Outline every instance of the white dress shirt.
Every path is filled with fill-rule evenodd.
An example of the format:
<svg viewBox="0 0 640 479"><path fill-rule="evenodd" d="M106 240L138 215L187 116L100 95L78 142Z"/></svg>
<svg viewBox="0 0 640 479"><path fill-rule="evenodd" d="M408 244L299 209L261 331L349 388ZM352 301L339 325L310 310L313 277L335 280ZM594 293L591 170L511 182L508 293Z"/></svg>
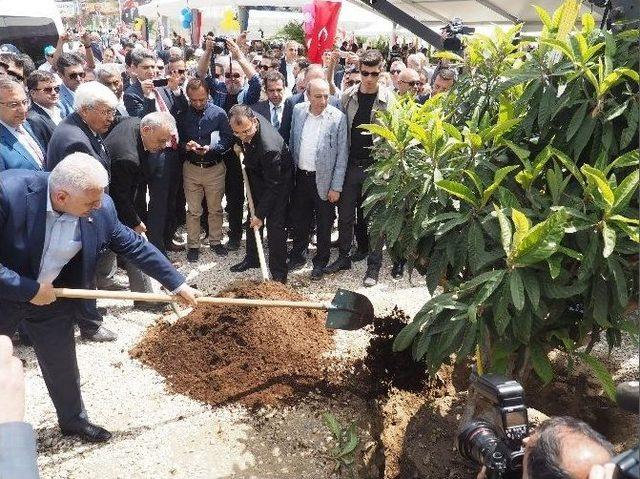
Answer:
<svg viewBox="0 0 640 479"><path fill-rule="evenodd" d="M51 109L47 108L40 104L36 103L38 106L44 110L52 121L57 125L62 121L61 111L59 107L56 105Z"/></svg>
<svg viewBox="0 0 640 479"><path fill-rule="evenodd" d="M53 208L50 197L50 189L48 185L47 190L47 204L46 215L45 238L39 272L38 279L38 283L52 283L58 276L65 265L81 250L82 246L80 229L78 217L65 213L58 213Z"/></svg>
<svg viewBox="0 0 640 479"><path fill-rule="evenodd" d="M42 168L44 165L44 153L37 140L30 135L23 125L20 125L19 130L8 124L0 120L0 122L18 141L27 151L36 163Z"/></svg>
<svg viewBox="0 0 640 479"><path fill-rule="evenodd" d="M294 69L294 63L286 63L287 79L287 85L290 87L296 84L296 79L293 71Z"/></svg>
<svg viewBox="0 0 640 479"><path fill-rule="evenodd" d="M315 164L319 140L325 135L325 124L324 120L326 116L326 107L321 114L315 115L309 112L305 121L301 135L299 153L298 168L302 170L315 172L317 168Z"/></svg>

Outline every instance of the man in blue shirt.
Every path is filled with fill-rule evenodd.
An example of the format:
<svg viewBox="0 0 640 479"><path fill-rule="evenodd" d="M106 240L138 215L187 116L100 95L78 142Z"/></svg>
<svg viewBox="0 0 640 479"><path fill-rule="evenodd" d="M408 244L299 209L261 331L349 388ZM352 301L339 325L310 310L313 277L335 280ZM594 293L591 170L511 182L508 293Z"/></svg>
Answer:
<svg viewBox="0 0 640 479"><path fill-rule="evenodd" d="M259 101L261 89L261 80L253 65L245 56L236 42L231 39L226 39L226 44L232 59L221 60L224 70L222 81L208 74L215 45L213 37L206 37L205 51L198 62L198 76L207 83L214 104L224 109L227 114L233 105L240 104L251 105ZM229 240L226 247L230 250L239 250L242 233L242 222L244 202L244 188L240 163L238 157L231 152L226 154L224 159L226 166L225 189L229 227Z"/></svg>
<svg viewBox="0 0 640 479"><path fill-rule="evenodd" d="M200 79L194 78L187 83L186 92L190 105L179 118L178 124L180 141L179 148L184 152L183 183L188 209L186 220L187 234L187 260L194 263L199 259L200 236L200 218L203 212L202 207L203 198L206 199L208 214L209 242L212 250L218 256L227 256L227 249L221 244L223 235L222 229L223 221L222 199L224 195L226 170L224 155L232 148L233 136L225 111L211 102L207 84Z"/></svg>

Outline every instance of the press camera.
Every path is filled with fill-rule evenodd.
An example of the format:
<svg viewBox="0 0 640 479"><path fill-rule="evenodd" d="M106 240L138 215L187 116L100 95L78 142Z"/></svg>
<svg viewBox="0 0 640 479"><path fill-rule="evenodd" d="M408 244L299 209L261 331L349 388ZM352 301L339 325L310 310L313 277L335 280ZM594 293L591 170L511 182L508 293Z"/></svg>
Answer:
<svg viewBox="0 0 640 479"><path fill-rule="evenodd" d="M459 17L454 17L451 22L441 29L441 33L443 38L443 49L454 52L462 52L462 35L470 35L475 32L475 28L464 25L462 19Z"/></svg>

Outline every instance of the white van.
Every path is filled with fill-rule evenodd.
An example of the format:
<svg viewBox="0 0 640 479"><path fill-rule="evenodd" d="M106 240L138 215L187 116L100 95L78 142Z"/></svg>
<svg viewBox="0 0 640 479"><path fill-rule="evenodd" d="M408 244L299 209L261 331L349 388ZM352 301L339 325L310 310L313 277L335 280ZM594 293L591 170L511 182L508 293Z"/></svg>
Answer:
<svg viewBox="0 0 640 479"><path fill-rule="evenodd" d="M60 35L64 30L61 18L55 0L0 0L0 45L7 43L15 45L20 51L29 55L37 65L44 62L44 47L48 45L55 46Z"/></svg>

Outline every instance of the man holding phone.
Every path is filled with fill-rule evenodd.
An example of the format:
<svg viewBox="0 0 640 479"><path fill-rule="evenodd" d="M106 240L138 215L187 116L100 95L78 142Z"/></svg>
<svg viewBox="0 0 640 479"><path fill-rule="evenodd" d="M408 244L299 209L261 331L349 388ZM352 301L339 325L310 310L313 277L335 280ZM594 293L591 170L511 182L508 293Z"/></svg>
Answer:
<svg viewBox="0 0 640 479"><path fill-rule="evenodd" d="M190 105L179 117L178 125L180 141L180 150L184 152L183 179L184 190L188 208L186 219L187 235L187 261L192 262L198 261L200 244L200 218L203 212L202 203L203 199L207 201L209 236L209 241L212 252L218 256L227 256L227 249L221 244L223 235L223 218L222 201L225 191L226 166L224 161L225 155L230 149L233 143L233 136L225 111L211 102L209 96L209 89L206 83L200 79L194 78L187 83L186 92Z"/></svg>

